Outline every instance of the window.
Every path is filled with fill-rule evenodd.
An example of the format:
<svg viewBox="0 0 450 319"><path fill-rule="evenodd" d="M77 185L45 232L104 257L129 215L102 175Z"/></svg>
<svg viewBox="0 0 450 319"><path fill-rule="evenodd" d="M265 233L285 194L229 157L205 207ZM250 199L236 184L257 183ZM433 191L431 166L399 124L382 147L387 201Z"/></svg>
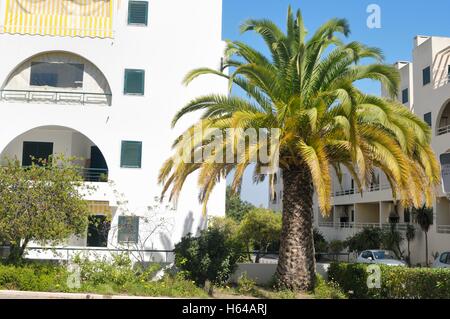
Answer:
<svg viewBox="0 0 450 319"><path fill-rule="evenodd" d="M41 161L48 161L51 155L53 155L53 143L49 142L31 142L25 141L23 142L22 161L22 166L27 167L33 164L37 165L41 165L44 163Z"/></svg>
<svg viewBox="0 0 450 319"><path fill-rule="evenodd" d="M66 63L61 63L35 62L31 62L30 86L46 86L58 88L83 88L84 64Z"/></svg>
<svg viewBox="0 0 450 319"><path fill-rule="evenodd" d="M124 94L144 95L145 75L145 71L143 70L138 70L126 69L125 72L124 90Z"/></svg>
<svg viewBox="0 0 450 319"><path fill-rule="evenodd" d="M121 167L124 168L141 168L142 148L142 142L130 141L122 141L121 156Z"/></svg>
<svg viewBox="0 0 450 319"><path fill-rule="evenodd" d="M450 83L450 65L448 65L448 80Z"/></svg>
<svg viewBox="0 0 450 319"><path fill-rule="evenodd" d="M444 264L450 264L450 253L443 253L441 256L439 261Z"/></svg>
<svg viewBox="0 0 450 319"><path fill-rule="evenodd" d="M431 128L432 126L432 116L431 112L424 114L424 120Z"/></svg>
<svg viewBox="0 0 450 319"><path fill-rule="evenodd" d="M409 102L409 89L407 88L403 90L402 93L402 103L405 104Z"/></svg>
<svg viewBox="0 0 450 319"><path fill-rule="evenodd" d="M138 243L139 233L139 217L135 216L119 216L118 223L118 243Z"/></svg>
<svg viewBox="0 0 450 319"><path fill-rule="evenodd" d="M129 1L128 12L128 24L131 25L142 25L147 26L148 20L148 2L146 1Z"/></svg>
<svg viewBox="0 0 450 319"><path fill-rule="evenodd" d="M87 247L107 247L108 239L108 235L110 228L110 223L107 219L107 217L103 215L93 215L89 217L88 231L87 242Z"/></svg>
<svg viewBox="0 0 450 319"><path fill-rule="evenodd" d="M430 67L426 67L428 68L423 69L423 84L424 86L430 83L431 83L431 71Z"/></svg>

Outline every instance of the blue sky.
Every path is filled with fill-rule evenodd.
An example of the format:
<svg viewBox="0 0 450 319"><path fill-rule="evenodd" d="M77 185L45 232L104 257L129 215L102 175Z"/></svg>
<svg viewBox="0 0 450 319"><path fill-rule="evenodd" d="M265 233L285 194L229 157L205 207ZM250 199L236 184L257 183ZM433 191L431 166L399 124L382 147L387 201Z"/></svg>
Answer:
<svg viewBox="0 0 450 319"><path fill-rule="evenodd" d="M302 0L295 1L281 0L223 0L223 39L240 40L250 44L264 51L264 45L259 38L251 34L239 35L239 25L248 18L268 18L284 28L287 8L290 3L294 9L301 8L307 29L312 32L325 21L334 17L345 18L349 21L352 33L348 39L359 41L371 46L375 46L382 49L386 57L386 62L391 63L400 60L411 60L413 38L417 35L450 36L450 25L449 21L450 0L430 0L426 1L396 0ZM257 205L267 205L267 185L254 185L251 180L251 172L248 173L243 186L242 193L243 198ZM367 7L371 4L377 4L381 9L381 29L371 29L367 27ZM360 87L369 93L379 94L379 86L371 82L360 83Z"/></svg>

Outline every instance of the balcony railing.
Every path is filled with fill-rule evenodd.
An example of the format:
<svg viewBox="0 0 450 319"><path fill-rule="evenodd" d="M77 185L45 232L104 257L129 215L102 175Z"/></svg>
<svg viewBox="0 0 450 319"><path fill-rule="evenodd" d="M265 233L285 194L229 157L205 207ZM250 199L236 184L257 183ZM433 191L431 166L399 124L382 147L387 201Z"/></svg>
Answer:
<svg viewBox="0 0 450 319"><path fill-rule="evenodd" d="M319 227L323 227L341 229L354 229L373 228L390 229L391 225L391 224L369 223L363 223L357 222L359 223L352 222L348 223L338 222L320 222L318 223ZM396 229L399 231L406 231L408 223L398 223L394 225L396 225ZM445 226L448 227L448 233L450 233L450 226Z"/></svg>
<svg viewBox="0 0 450 319"><path fill-rule="evenodd" d="M440 233L446 234L450 234L450 225L438 225L437 228L437 232Z"/></svg>
<svg viewBox="0 0 450 319"><path fill-rule="evenodd" d="M441 127L438 130L437 134L438 136L446 134L450 132L450 125L445 126Z"/></svg>
<svg viewBox="0 0 450 319"><path fill-rule="evenodd" d="M87 182L108 182L108 169L92 168L81 168L77 169L80 175L86 183ZM31 166L24 166L21 168L26 169L30 167Z"/></svg>
<svg viewBox="0 0 450 319"><path fill-rule="evenodd" d="M81 168L80 170L80 174L86 182L108 182L108 169L88 168Z"/></svg>
<svg viewBox="0 0 450 319"><path fill-rule="evenodd" d="M112 94L100 93L71 92L67 91L46 91L24 90L0 90L0 101L13 102L39 103L50 104L77 105L104 105L111 106L112 98Z"/></svg>
<svg viewBox="0 0 450 319"><path fill-rule="evenodd" d="M365 192L374 192L378 191L387 190L391 188L392 187L388 184L373 184L371 185L365 189ZM355 189L349 189L347 190L343 190L335 192L334 195L336 197L344 196L349 195L353 195L357 192L356 191Z"/></svg>

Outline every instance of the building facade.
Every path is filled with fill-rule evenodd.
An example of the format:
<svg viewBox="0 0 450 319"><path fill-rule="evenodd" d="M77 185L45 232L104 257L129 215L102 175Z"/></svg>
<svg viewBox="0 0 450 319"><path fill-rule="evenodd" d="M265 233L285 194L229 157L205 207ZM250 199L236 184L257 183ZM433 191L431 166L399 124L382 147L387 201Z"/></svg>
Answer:
<svg viewBox="0 0 450 319"><path fill-rule="evenodd" d="M112 248L139 245L140 249L172 249L182 236L190 232L195 233L206 224L199 203L195 175L189 179L176 205L165 202L159 204L160 185L156 182L160 167L171 153L172 142L195 118L188 118L174 129L169 125L175 113L192 98L203 94L227 92L227 83L213 78L200 79L188 87L183 86L182 81L187 72L198 67L220 68L224 45L221 39L222 13L222 0L179 1L175 0L129 1L124 0L52 1L0 0L0 106L2 110L0 121L0 153L3 161L7 158L17 158L24 167L31 164L31 156L43 158L56 153L77 157L87 184L95 186L96 190L86 196L94 220L103 220L107 214L111 214L111 223L106 226L106 233L90 224L85 236L68 240L66 247L103 247ZM225 207L225 183L215 188L208 210L210 215L223 215ZM147 220L150 213L158 221L164 220L164 231L154 231L155 223Z"/></svg>
<svg viewBox="0 0 450 319"><path fill-rule="evenodd" d="M434 204L434 221L428 234L429 250L428 262L432 262L435 252L450 251L450 182L448 178L450 159L450 121L448 117L450 113L450 38L426 36L418 36L414 39L413 62L400 61L395 64L401 75L401 83L398 95L399 101L429 124L433 130L432 146L442 166L443 184L438 188ZM330 216L324 217L319 211L316 200L314 207L314 224L328 240L344 240L360 231L365 227L389 228L391 222L397 223L397 228L404 233L408 224L414 224L408 211L394 202L388 180L382 172L376 172L372 184L364 190L363 195L358 193L351 175L344 172L341 184L333 177L333 209ZM416 226L416 238L411 244L411 260L413 264L425 264L425 234ZM282 208L282 185L275 185L275 192L269 194L269 207L280 212ZM403 248L406 253L406 240ZM383 89L382 95L387 96Z"/></svg>

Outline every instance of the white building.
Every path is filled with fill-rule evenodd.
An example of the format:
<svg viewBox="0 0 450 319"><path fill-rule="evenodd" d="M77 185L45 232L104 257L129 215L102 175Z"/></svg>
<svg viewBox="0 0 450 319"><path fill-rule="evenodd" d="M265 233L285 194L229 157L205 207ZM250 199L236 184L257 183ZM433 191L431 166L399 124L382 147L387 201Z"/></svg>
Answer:
<svg viewBox="0 0 450 319"><path fill-rule="evenodd" d="M443 185L438 190L434 205L434 222L428 235L429 247L429 262L435 252L450 251L450 182L446 177L450 161L444 154L450 155L450 38L423 36L418 36L414 39L413 62L399 62L395 64L401 75L401 86L398 94L399 100L431 126L433 131L432 146L443 167ZM374 183L364 191L363 197L356 191L354 182L349 173L344 175L341 185L335 177L333 184L333 210L329 218L324 218L320 213L316 202L314 209L314 224L328 240L343 240L356 233L365 227L389 227L390 219L398 219L398 230L404 231L407 224L412 222L411 217L401 206L395 207L389 184L386 177L381 172L376 175ZM416 238L411 245L412 254L411 258L412 264L425 263L425 242L423 233L419 228L416 232ZM275 185L277 197L269 194L269 207L275 210L281 210L282 206L281 199L282 185ZM449 186L444 190L444 184Z"/></svg>
<svg viewBox="0 0 450 319"><path fill-rule="evenodd" d="M106 246L113 248L136 242L136 229L145 238L146 228L141 217L154 202L161 190L156 178L162 163L171 153L171 145L175 137L194 120L191 116L173 130L170 126L173 115L192 98L202 94L227 92L227 84L215 78L202 78L187 88L181 83L187 72L198 67L220 68L224 45L221 39L222 13L222 0L181 1L177 0L132 1L120 0L54 1L0 0L0 105L2 112L0 119L0 157L18 158L24 166L30 164L30 155L40 158L55 154L80 157L86 182L96 186L97 190L87 197L94 215L102 215L112 211L112 220L107 243L99 238L98 229L90 228L91 236L70 239L67 245L71 247ZM190 177L174 211L156 207L157 217L167 219L169 225L165 234L158 233L142 249L170 249L186 233L195 232L204 225L195 177ZM225 207L225 183L216 188L208 208L210 214L223 215ZM120 200L129 201L125 208L118 204ZM119 223L130 227L118 227Z"/></svg>

